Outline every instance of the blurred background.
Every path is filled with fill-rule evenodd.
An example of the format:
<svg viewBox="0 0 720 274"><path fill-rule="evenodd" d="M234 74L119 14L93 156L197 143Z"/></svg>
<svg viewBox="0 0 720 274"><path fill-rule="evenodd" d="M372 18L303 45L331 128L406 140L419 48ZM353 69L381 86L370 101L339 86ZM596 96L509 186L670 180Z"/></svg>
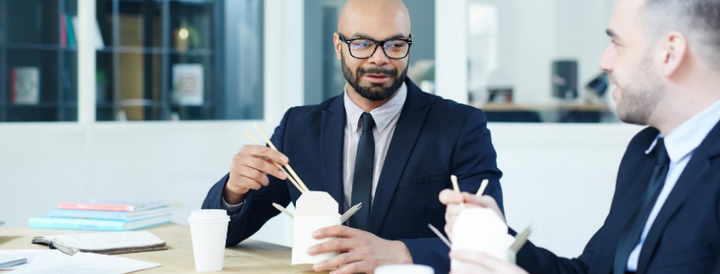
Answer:
<svg viewBox="0 0 720 274"><path fill-rule="evenodd" d="M185 224L189 210L199 208L207 190L228 171L232 155L248 141L243 133L256 121L269 133L290 106L319 103L342 92L345 82L331 42L343 0L0 0L0 219L8 226L25 226L28 217L43 214L58 201L84 201L94 198L161 199L177 208L172 220ZM596 67L609 40L604 34L614 1L598 0L406 0L412 21L413 44L408 76L426 91L485 110L503 172L508 222L519 229L534 222L533 241L566 256L577 256L608 212L620 159L628 141L641 128L621 124L614 113L607 76ZM282 244L291 243L291 221L276 218L254 237Z"/></svg>

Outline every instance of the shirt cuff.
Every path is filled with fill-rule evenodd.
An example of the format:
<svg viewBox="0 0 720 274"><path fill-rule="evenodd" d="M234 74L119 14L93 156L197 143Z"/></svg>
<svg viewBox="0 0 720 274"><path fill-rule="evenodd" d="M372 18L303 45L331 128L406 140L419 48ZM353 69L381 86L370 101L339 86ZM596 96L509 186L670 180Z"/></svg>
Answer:
<svg viewBox="0 0 720 274"><path fill-rule="evenodd" d="M222 205L223 209L224 209L227 211L228 215L233 215L238 214L241 210L245 202L244 200L238 204L232 205L234 204L230 204L223 198L225 197L221 197Z"/></svg>

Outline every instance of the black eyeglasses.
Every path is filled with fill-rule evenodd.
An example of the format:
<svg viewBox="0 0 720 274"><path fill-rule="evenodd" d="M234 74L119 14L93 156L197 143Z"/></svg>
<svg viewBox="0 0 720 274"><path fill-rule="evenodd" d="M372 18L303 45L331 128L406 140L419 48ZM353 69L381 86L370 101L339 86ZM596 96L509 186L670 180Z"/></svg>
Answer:
<svg viewBox="0 0 720 274"><path fill-rule="evenodd" d="M357 59L366 59L371 57L376 51L378 47L382 45L383 52L389 59L403 59L408 56L412 42L412 34L406 39L391 39L382 41L378 41L367 38L360 38L346 39L343 35L338 33L340 40L348 45L349 52L351 56Z"/></svg>

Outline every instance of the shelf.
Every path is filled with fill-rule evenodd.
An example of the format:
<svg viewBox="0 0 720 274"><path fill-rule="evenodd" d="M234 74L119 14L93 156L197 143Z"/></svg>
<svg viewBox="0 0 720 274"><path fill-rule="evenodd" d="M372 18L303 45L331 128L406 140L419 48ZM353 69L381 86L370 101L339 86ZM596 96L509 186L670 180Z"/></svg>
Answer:
<svg viewBox="0 0 720 274"><path fill-rule="evenodd" d="M7 43L1 45L9 50L27 50L50 51L58 51L62 50L63 51L76 52L78 48L72 47L73 48L67 47L62 47L57 44L47 44L25 43Z"/></svg>
<svg viewBox="0 0 720 274"><path fill-rule="evenodd" d="M218 0L151 0L154 2L160 2L158 3L165 2L176 2L190 4L202 4L213 3L217 1ZM148 2L148 0L118 0L121 2Z"/></svg>
<svg viewBox="0 0 720 274"><path fill-rule="evenodd" d="M77 103L73 102L40 102L42 103L34 104L12 104L10 103L0 104L0 107L5 107L9 109L12 108L48 108L69 107L67 108L73 107L77 107Z"/></svg>
<svg viewBox="0 0 720 274"><path fill-rule="evenodd" d="M197 49L185 51L179 51L171 48L170 53L174 55L184 55L203 56L211 56L213 55L213 51L208 49Z"/></svg>
<svg viewBox="0 0 720 274"><path fill-rule="evenodd" d="M125 99L120 101L119 108L127 107L163 107L163 102L150 100L146 99ZM110 102L104 101L106 102L97 102L96 105L97 108L115 108L115 102Z"/></svg>
<svg viewBox="0 0 720 274"><path fill-rule="evenodd" d="M213 51L209 49L196 49L185 51L179 51L175 49L158 48L146 47L127 47L121 46L119 47L106 47L102 49L97 50L97 52L108 53L112 53L139 54L163 54L182 55L205 56L213 56Z"/></svg>
<svg viewBox="0 0 720 274"><path fill-rule="evenodd" d="M548 104L497 104L492 103L483 105L475 104L470 104L485 111L495 111L499 112L504 111L545 111L552 110L575 111L601 112L610 110L608 106L603 104L590 104L570 103Z"/></svg>

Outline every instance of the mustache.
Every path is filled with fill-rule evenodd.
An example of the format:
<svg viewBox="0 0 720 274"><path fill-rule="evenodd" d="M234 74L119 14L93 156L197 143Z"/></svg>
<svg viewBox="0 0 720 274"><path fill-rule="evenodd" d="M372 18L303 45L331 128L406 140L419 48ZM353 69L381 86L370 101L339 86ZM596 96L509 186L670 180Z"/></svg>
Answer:
<svg viewBox="0 0 720 274"><path fill-rule="evenodd" d="M385 75L386 76L390 77L394 77L398 75L398 73L397 69L392 69L372 68L358 68L357 72L358 76L369 74Z"/></svg>

